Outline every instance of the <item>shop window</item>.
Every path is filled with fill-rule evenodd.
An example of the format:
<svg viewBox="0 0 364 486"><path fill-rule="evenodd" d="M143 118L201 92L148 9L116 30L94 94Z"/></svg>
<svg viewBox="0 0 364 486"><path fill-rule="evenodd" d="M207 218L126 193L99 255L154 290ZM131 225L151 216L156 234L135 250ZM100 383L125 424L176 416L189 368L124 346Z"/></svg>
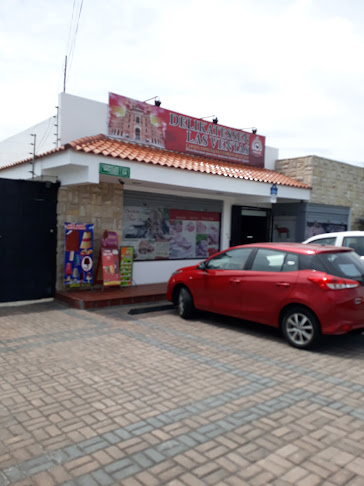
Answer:
<svg viewBox="0 0 364 486"><path fill-rule="evenodd" d="M123 246L134 246L134 260L204 259L218 252L220 247L220 213L213 212L129 206L125 208L123 219Z"/></svg>

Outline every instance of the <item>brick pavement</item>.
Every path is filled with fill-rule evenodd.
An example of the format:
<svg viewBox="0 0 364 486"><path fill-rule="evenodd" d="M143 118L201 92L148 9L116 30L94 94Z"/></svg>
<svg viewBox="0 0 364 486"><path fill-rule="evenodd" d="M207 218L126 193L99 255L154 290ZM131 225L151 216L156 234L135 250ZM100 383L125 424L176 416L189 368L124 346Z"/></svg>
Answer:
<svg viewBox="0 0 364 486"><path fill-rule="evenodd" d="M129 316L127 307L116 307L94 311L70 309L56 302L22 307L0 308L0 485L133 486L189 486L210 485L229 486L260 485L289 486L364 486L364 336L330 337L314 353L290 348L275 330L218 316L202 315L191 321L183 321L171 310Z"/></svg>

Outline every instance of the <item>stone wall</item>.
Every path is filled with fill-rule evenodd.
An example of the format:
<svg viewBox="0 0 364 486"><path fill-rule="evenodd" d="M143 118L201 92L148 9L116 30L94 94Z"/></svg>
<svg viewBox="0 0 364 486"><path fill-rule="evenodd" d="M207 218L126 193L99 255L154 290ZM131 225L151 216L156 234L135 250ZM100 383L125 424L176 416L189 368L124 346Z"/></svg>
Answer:
<svg viewBox="0 0 364 486"><path fill-rule="evenodd" d="M298 158L279 160L276 163L276 170L281 173L312 186L310 202L320 204L351 207L351 230L357 230L362 229L360 219L364 218L364 168L315 156L310 156Z"/></svg>
<svg viewBox="0 0 364 486"><path fill-rule="evenodd" d="M63 281L64 263L64 222L94 224L94 271L96 271L97 263L100 247L100 239L102 234L105 229L117 232L121 242L122 231L123 188L120 184L101 183L95 184L75 185L60 187L58 192L57 221L58 240L57 247L57 272L56 287L58 291L64 289Z"/></svg>

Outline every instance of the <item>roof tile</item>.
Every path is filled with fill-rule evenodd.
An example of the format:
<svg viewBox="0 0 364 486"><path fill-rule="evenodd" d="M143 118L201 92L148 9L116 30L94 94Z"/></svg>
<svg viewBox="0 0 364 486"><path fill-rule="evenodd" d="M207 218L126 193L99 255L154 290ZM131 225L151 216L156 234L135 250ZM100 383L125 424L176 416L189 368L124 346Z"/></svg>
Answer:
<svg viewBox="0 0 364 486"><path fill-rule="evenodd" d="M299 188L310 189L310 186L275 171L262 168L258 168L238 163L218 161L201 156L190 155L178 152L174 152L154 147L144 146L129 142L117 140L110 138L105 135L99 135L83 138L73 141L59 148L54 149L37 156L36 159L68 149L101 155L149 164L172 167L177 169L186 170L234 178L281 185ZM1 170L26 163L33 159L29 158L28 159L6 165L0 168Z"/></svg>

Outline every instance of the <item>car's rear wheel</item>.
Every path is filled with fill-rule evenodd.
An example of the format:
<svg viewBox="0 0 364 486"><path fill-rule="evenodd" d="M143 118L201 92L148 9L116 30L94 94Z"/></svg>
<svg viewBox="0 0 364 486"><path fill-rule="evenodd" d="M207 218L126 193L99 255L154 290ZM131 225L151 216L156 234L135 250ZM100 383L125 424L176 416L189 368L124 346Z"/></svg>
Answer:
<svg viewBox="0 0 364 486"><path fill-rule="evenodd" d="M319 322L313 312L306 308L300 306L290 307L283 315L281 326L284 335L290 345L302 349L309 349L318 343L321 334Z"/></svg>
<svg viewBox="0 0 364 486"><path fill-rule="evenodd" d="M193 299L191 294L187 288L183 287L179 290L178 296L178 300L177 305L178 313L182 318L187 319L192 316L194 309Z"/></svg>

